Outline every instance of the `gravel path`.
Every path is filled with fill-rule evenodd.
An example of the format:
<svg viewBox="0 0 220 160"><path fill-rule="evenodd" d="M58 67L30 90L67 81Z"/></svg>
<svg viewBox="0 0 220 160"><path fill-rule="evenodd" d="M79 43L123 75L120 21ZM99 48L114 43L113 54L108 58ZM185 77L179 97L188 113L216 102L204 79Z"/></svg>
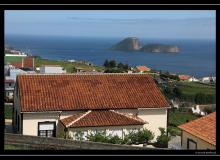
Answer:
<svg viewBox="0 0 220 160"><path fill-rule="evenodd" d="M172 137L170 141L168 143L168 148L178 150L182 149L181 148L181 137L179 136L175 136L177 137Z"/></svg>

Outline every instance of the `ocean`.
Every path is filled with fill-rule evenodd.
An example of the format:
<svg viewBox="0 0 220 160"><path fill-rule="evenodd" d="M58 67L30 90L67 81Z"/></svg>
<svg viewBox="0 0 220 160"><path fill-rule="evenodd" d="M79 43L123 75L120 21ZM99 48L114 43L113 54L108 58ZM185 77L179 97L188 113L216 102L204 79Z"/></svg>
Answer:
<svg viewBox="0 0 220 160"><path fill-rule="evenodd" d="M78 60L85 60L97 65L102 65L106 59L113 59L119 62L126 63L132 66L141 65L145 65L153 69L158 70L167 71L171 73L182 74L186 74L200 78L206 76L216 76L216 47L215 40L182 40L180 39L176 40L154 39L140 39L142 45L149 43L157 43L177 45L181 50L181 52L176 54L170 53L155 53L133 52L129 52L113 51L108 49L114 44L117 43L124 38L95 38L69 37L47 36L35 36L13 35L5 35L5 44L17 49L21 50L25 52L29 52L33 55L41 56L43 58L57 60L67 60L71 59Z"/></svg>

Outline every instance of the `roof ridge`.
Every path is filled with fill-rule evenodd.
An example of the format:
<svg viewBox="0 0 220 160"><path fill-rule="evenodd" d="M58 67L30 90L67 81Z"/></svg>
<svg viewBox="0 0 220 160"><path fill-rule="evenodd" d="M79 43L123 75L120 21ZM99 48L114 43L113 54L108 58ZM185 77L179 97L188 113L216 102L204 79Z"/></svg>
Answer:
<svg viewBox="0 0 220 160"><path fill-rule="evenodd" d="M73 124L81 119L87 115L92 111L90 110L86 112L75 120L68 124L67 127L71 126Z"/></svg>
<svg viewBox="0 0 220 160"><path fill-rule="evenodd" d="M137 121L144 123L148 123L148 122L143 120L140 118L136 116L129 115L125 113L121 113L117 112L114 110L108 110L110 111L120 115L127 116L125 117L130 118Z"/></svg>

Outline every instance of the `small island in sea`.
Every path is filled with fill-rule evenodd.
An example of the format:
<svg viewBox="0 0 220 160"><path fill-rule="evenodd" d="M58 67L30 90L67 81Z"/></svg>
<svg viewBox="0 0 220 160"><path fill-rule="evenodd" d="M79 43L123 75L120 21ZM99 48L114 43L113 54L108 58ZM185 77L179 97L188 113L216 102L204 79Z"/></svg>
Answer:
<svg viewBox="0 0 220 160"><path fill-rule="evenodd" d="M180 48L179 47L174 45L160 44L147 44L142 47L141 47L139 38L134 37L128 37L116 44L111 47L112 50L127 51L136 51L145 52L162 53L178 53L180 52Z"/></svg>

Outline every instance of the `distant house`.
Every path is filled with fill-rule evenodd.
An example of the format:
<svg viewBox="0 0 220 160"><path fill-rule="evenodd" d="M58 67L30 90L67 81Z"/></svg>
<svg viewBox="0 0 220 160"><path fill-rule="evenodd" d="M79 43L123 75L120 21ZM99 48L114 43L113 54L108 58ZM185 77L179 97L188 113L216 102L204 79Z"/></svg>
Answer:
<svg viewBox="0 0 220 160"><path fill-rule="evenodd" d="M22 60L18 62L11 62L11 66L12 65L16 68L29 68L30 70L34 70L35 69L34 62L34 58L32 57L25 57L23 58L22 59Z"/></svg>
<svg viewBox="0 0 220 160"><path fill-rule="evenodd" d="M216 77L204 77L200 80L204 83L216 82Z"/></svg>
<svg viewBox="0 0 220 160"><path fill-rule="evenodd" d="M43 74L49 74L47 73L51 74L55 74L66 73L66 70L62 67L59 65L43 65L45 66L41 66L40 69L40 73Z"/></svg>
<svg viewBox="0 0 220 160"><path fill-rule="evenodd" d="M190 82L198 82L200 80L194 77L191 77L187 80Z"/></svg>
<svg viewBox="0 0 220 160"><path fill-rule="evenodd" d="M149 72L151 69L146 66L136 66L136 70L140 73L147 72Z"/></svg>
<svg viewBox="0 0 220 160"><path fill-rule="evenodd" d="M36 74L30 75L19 75L15 88L13 120L13 125L15 132L25 135L30 135L48 137L55 137L62 134L72 137L73 139L77 139L76 134L80 131L86 140L86 135L100 131L106 131L107 134L117 135L122 138L130 131L136 131L143 128L151 130L154 134L156 139L158 135L160 135L159 127L167 129L167 110L170 106L166 99L150 75L142 74L94 74L89 75L73 74L58 74L50 75Z"/></svg>
<svg viewBox="0 0 220 160"><path fill-rule="evenodd" d="M191 77L192 76L186 75L180 75L178 76L181 81L188 81Z"/></svg>
<svg viewBox="0 0 220 160"><path fill-rule="evenodd" d="M205 108L208 108L212 110L215 109L216 105L214 104L210 104L212 105L197 105L193 107L192 106L192 110L193 114L197 114L203 116L207 114L207 111L206 113Z"/></svg>
<svg viewBox="0 0 220 160"><path fill-rule="evenodd" d="M197 119L181 125L177 127L180 128L182 132L181 137L181 143L182 149L197 150L215 150L216 148L216 112L214 112L212 113Z"/></svg>
<svg viewBox="0 0 220 160"><path fill-rule="evenodd" d="M16 81L16 79L17 75L22 74L27 74L27 72L21 69L15 68L11 68L9 71L9 77L7 78L12 79L15 81Z"/></svg>
<svg viewBox="0 0 220 160"><path fill-rule="evenodd" d="M173 106L173 107L178 109L179 107L179 103L181 102L174 101L172 98L171 103Z"/></svg>
<svg viewBox="0 0 220 160"><path fill-rule="evenodd" d="M5 98L6 102L13 101L14 88L15 84L15 80L11 79L5 79Z"/></svg>

